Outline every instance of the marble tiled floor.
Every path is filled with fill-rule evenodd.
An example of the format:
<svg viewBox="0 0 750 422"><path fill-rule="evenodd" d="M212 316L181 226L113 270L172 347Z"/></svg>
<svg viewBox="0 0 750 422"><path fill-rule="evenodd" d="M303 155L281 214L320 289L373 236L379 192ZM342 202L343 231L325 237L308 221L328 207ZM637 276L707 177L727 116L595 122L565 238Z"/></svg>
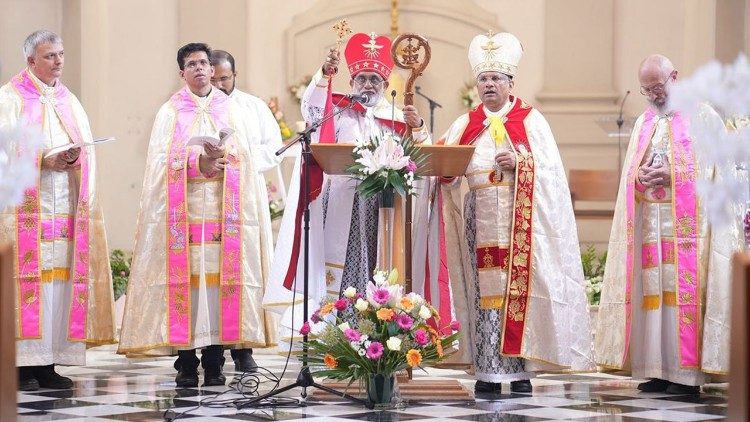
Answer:
<svg viewBox="0 0 750 422"><path fill-rule="evenodd" d="M369 411L363 407L341 402L320 402L300 400L298 405L256 410L237 410L231 403L244 397L228 387L215 387L175 390L172 358L144 360L130 360L115 354L112 346L89 350L86 367L60 367L59 372L75 380L75 389L61 391L45 390L18 394L19 421L63 420L68 421L163 421L167 410L173 410L179 420L204 421L251 420L297 420L334 422L350 420L395 421L443 420L448 421L529 421L556 420L677 421L681 422L726 419L727 399L723 395L678 396L639 393L635 388L638 382L627 377L607 374L545 375L533 380L534 394L511 394L506 384L501 395L479 395L474 403L406 403L403 408L387 411ZM259 364L279 376L285 368L285 357L270 351L256 350L255 357ZM473 379L462 371L429 369L429 373L415 372L415 378L455 378L473 389ZM291 383L298 372L297 359L293 358L280 385ZM227 352L225 373L231 381L233 366ZM275 382L265 381L259 385L262 392L274 387ZM301 389L288 391L286 397L299 399Z"/></svg>

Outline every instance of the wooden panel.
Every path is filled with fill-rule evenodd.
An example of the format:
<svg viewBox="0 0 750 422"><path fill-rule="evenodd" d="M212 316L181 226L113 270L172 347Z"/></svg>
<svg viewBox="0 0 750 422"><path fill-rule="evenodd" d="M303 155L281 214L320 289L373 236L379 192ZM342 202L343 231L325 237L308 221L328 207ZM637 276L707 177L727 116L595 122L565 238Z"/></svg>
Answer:
<svg viewBox="0 0 750 422"><path fill-rule="evenodd" d="M0 385L0 421L16 421L16 405L17 373L15 357L15 349L16 345L15 338L15 284L13 278L13 267L12 248L8 245L0 245L0 373L3 379Z"/></svg>
<svg viewBox="0 0 750 422"><path fill-rule="evenodd" d="M571 169L569 172L568 180L575 216L580 218L597 219L611 219L614 214L614 203L616 200L619 180L617 172L610 170L593 170ZM605 209L585 209L575 203L579 201L612 202L612 207Z"/></svg>
<svg viewBox="0 0 750 422"><path fill-rule="evenodd" d="M447 146L443 145L421 145L420 150L427 155L425 164L417 173L424 176L460 176L464 174L475 147L468 145ZM315 143L311 145L314 158L328 174L347 174L346 169L353 164L352 151L355 145L350 143L323 144Z"/></svg>
<svg viewBox="0 0 750 422"><path fill-rule="evenodd" d="M398 377L398 388L402 399L411 401L452 402L464 401L471 403L475 402L474 393L465 387L458 380L422 380L416 379L408 380ZM361 398L365 398L365 391L361 390L358 381L348 386L348 382L336 381L324 381L323 385L349 394ZM316 400L327 401L340 401L341 398L321 390L313 389L312 398Z"/></svg>
<svg viewBox="0 0 750 422"><path fill-rule="evenodd" d="M748 305L750 301L750 289L748 285L750 281L750 253L737 253L733 259L733 278L731 300L731 324L729 384L732 392L729 397L729 406L728 419L733 421L750 420L750 389L748 384L750 380L750 366L748 362L748 340L750 336L750 309Z"/></svg>

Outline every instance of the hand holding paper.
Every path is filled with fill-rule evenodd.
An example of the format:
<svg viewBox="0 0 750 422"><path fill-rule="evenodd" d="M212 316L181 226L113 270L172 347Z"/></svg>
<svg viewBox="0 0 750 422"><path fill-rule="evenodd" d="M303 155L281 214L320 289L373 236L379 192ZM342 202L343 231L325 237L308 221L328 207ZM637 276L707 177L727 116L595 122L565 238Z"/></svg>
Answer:
<svg viewBox="0 0 750 422"><path fill-rule="evenodd" d="M78 155L80 152L80 148L92 146L116 140L114 137L108 137L106 138L97 139L87 142L83 142L71 143L64 145L48 149L43 152L43 158L47 158L60 153L74 149L78 149ZM72 157L68 157L68 161L72 161L69 159ZM77 160L77 153L75 158Z"/></svg>

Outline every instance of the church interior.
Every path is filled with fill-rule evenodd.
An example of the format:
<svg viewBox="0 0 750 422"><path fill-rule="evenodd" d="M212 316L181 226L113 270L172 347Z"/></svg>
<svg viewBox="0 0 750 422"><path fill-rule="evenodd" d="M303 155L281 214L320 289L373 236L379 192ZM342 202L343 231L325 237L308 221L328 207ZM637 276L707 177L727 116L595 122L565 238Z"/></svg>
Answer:
<svg viewBox="0 0 750 422"><path fill-rule="evenodd" d="M430 62L414 83L408 72L396 67L387 80L398 107L402 107L407 86L416 87L412 100L435 142L446 135L455 119L482 104L466 51L474 36L510 32L521 42L523 53L512 81L512 94L543 114L550 127L566 173L586 280L586 307L593 338L603 335L596 330L606 253L616 214L620 178L636 121L650 101L639 79L639 67L649 54L662 54L672 61L678 80L689 77L712 60L727 66L750 52L750 0L356 0L212 0L0 0L0 79L3 85L27 66L21 47L29 34L42 28L61 35L65 46L65 66L61 80L80 101L87 114L94 138L114 137L115 141L97 146L97 187L104 217L113 281L115 322L120 330L140 206L152 126L159 107L184 85L174 55L185 43L200 42L232 54L236 62L236 88L266 101L286 143L306 127L301 107L304 92L331 48L337 46L337 32L331 28L344 18L352 32L396 37L404 33L416 33L430 42ZM540 371L532 380L533 392L511 392L506 381L496 393L476 392L472 368L440 364L399 374L400 395L391 406L372 409L313 387L293 388L268 401L254 402L253 397L295 382L300 370L299 350L290 350L288 338L269 348L253 348L258 370L253 373L238 372L226 351L226 385L176 388L174 356L131 358L117 354L117 343L88 348L84 366L57 366L60 374L73 380L71 389L24 391L0 384L0 419L23 421L226 421L230 420L515 421L579 420L656 421L750 420L750 367L748 357L750 256L744 242L725 277L727 303L731 302L731 371L712 374L696 395L643 392L636 388L644 379L633 378L629 368L594 367L591 371ZM277 166L263 172L274 242L278 241L284 211L294 199L289 194L301 151L298 145L286 151ZM13 264L1 261L0 362L4 379L16 378ZM334 92L351 91L345 64L331 80ZM315 380L357 396L363 389L357 384ZM460 190L462 196L474 190L465 182Z"/></svg>

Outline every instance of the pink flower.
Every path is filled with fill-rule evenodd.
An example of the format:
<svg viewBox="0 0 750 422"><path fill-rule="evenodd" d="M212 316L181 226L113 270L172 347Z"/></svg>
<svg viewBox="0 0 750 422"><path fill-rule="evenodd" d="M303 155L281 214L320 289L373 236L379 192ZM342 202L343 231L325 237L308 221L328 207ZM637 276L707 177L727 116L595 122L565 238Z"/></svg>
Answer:
<svg viewBox="0 0 750 422"><path fill-rule="evenodd" d="M310 325L308 321L305 321L299 331L300 334L304 336L304 335L308 335L310 333L311 329Z"/></svg>
<svg viewBox="0 0 750 422"><path fill-rule="evenodd" d="M459 321L455 320L450 323L450 328L454 331L458 331L461 329L461 325Z"/></svg>
<svg viewBox="0 0 750 422"><path fill-rule="evenodd" d="M401 314L397 317L396 321L398 325L401 329L408 330L412 327L413 323L413 319L407 314Z"/></svg>
<svg viewBox="0 0 750 422"><path fill-rule="evenodd" d="M430 342L430 338L428 333L424 330L422 329L418 329L414 334L414 338L416 343L420 346L424 346L428 344Z"/></svg>
<svg viewBox="0 0 750 422"><path fill-rule="evenodd" d="M375 290L373 294L373 300L379 304L382 305L387 303L390 298L390 294L388 290L383 288L378 288L380 289Z"/></svg>
<svg viewBox="0 0 750 422"><path fill-rule="evenodd" d="M344 298L337 300L334 305L335 307L338 311L342 311L346 309L348 307L349 303L350 302L346 299L342 299Z"/></svg>
<svg viewBox="0 0 750 422"><path fill-rule="evenodd" d="M384 349L383 345L379 342L375 341L370 344L370 345L367 349L366 354L369 359L373 360L377 360L383 355Z"/></svg>
<svg viewBox="0 0 750 422"><path fill-rule="evenodd" d="M310 319L313 323L317 323L321 321L321 319L318 310L317 310L311 315Z"/></svg>
<svg viewBox="0 0 750 422"><path fill-rule="evenodd" d="M359 341L361 335L360 334L357 330L353 329L349 329L345 330L344 335L345 333L345 336L350 342Z"/></svg>
<svg viewBox="0 0 750 422"><path fill-rule="evenodd" d="M417 167L416 162L410 159L407 164L406 167L407 171L411 172L415 172L417 169Z"/></svg>

